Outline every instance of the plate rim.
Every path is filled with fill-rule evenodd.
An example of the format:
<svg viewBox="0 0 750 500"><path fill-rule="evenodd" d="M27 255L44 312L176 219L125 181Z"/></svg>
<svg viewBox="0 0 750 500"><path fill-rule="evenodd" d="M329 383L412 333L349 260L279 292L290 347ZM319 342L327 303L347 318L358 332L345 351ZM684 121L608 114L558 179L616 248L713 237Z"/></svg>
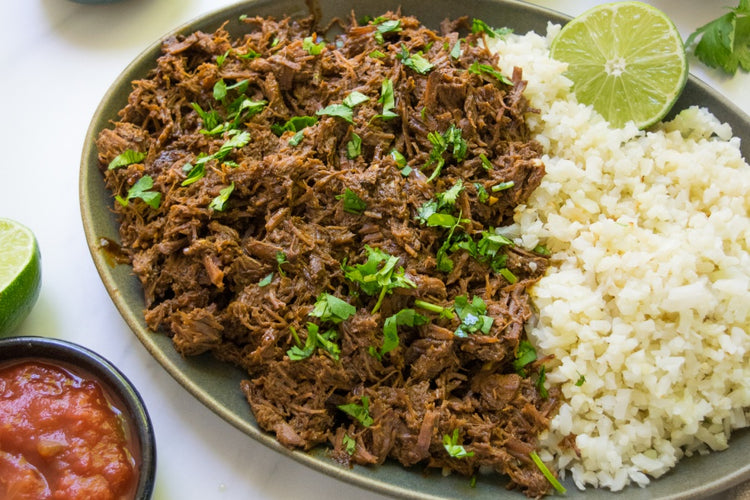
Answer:
<svg viewBox="0 0 750 500"><path fill-rule="evenodd" d="M162 41L169 37L194 31L197 25L210 25L230 18L240 9L256 9L271 4L274 0L240 0L196 16L172 29L145 47L117 76L100 99L86 130L80 161L79 182L79 204L87 246L99 276L116 308L130 329L153 358L186 390L214 413L245 434L275 451L302 464L336 479L379 493L401 498L418 499L444 499L448 497L413 490L355 472L362 465L350 470L314 451L291 450L282 445L272 436L247 419L248 414L254 421L249 405L244 418L221 404L171 360L160 346L156 337L166 337L171 348L171 341L164 333L154 333L145 328L142 312L135 310L126 303L117 278L112 274L113 265L103 253L101 243L102 235L93 219L92 196L87 187L95 175L104 183L98 168L91 169L91 159L97 159L95 140L103 118L114 118L107 105L124 85L130 85L130 75L135 72L145 59L158 54ZM723 122L736 121L750 125L750 117L732 103L729 99L695 75L690 72L686 88L668 117L689 101L689 91L709 93L722 109L711 111ZM664 499L700 498L721 492L750 478L750 460L745 466L696 488L659 497L646 497ZM509 6L521 9L531 15L540 16L554 23L566 23L573 17L559 11L518 0L473 0L465 9L470 12L476 3L495 4L498 9ZM619 496L627 499L629 495L591 487L583 491L577 490L569 476L563 483L576 495L584 495L588 498ZM742 142L742 157L749 158L750 140ZM111 207L106 207L110 219L115 219ZM741 429L735 429L732 434L731 441ZM651 478L652 484L661 478ZM115 235L114 241L119 242L119 235ZM628 488L637 492L635 485ZM738 134L733 123L734 136ZM410 471L417 474L413 466Z"/></svg>

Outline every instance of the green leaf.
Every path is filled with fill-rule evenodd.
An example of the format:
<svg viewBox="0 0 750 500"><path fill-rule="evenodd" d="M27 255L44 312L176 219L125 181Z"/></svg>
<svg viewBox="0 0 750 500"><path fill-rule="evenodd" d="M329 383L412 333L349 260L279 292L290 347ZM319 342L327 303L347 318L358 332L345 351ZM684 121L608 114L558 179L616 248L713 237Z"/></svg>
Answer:
<svg viewBox="0 0 750 500"><path fill-rule="evenodd" d="M525 372L524 368L529 364L537 360L537 355L535 349L531 343L526 340L521 340L518 346L515 359L513 363L514 370L521 375L525 377Z"/></svg>
<svg viewBox="0 0 750 500"><path fill-rule="evenodd" d="M230 185L220 190L219 195L214 198L209 205L209 208L220 212L225 210L227 202L229 198L235 187L233 180Z"/></svg>
<svg viewBox="0 0 750 500"><path fill-rule="evenodd" d="M461 56L463 52L461 46L461 39L459 39L454 45L450 52L450 56L454 59L459 59Z"/></svg>
<svg viewBox="0 0 750 500"><path fill-rule="evenodd" d="M486 315L486 305L482 298L475 295L470 304L466 296L462 295L454 298L454 306L457 314L461 321L461 323L454 333L459 337L465 337L469 334L479 333L488 334L494 321L492 317Z"/></svg>
<svg viewBox="0 0 750 500"><path fill-rule="evenodd" d="M509 28L501 28L497 29L490 26L482 20L474 18L472 21L472 33L477 34L484 33L491 38L498 38L502 39L509 34L513 33L513 30Z"/></svg>
<svg viewBox="0 0 750 500"><path fill-rule="evenodd" d="M230 52L228 49L226 52L216 57L216 61L217 67L221 67L224 63L226 59Z"/></svg>
<svg viewBox="0 0 750 500"><path fill-rule="evenodd" d="M359 285L360 289L368 295L380 294L378 300L372 311L373 315L378 310L385 295L392 292L394 288L415 288L416 284L405 276L403 267L395 268L399 261L398 257L393 256L379 249L370 247L366 245L365 249L368 254L367 261L363 264L352 266L343 265L344 274L347 279Z"/></svg>
<svg viewBox="0 0 750 500"><path fill-rule="evenodd" d="M403 65L412 69L418 73L423 75L426 74L433 69L434 65L427 60L420 51L414 54L410 54L406 46L402 44L400 53L396 57L401 61Z"/></svg>
<svg viewBox="0 0 750 500"><path fill-rule="evenodd" d="M477 191L477 198L480 203L486 203L489 199L489 195L488 193L482 184L478 183L474 183L474 186Z"/></svg>
<svg viewBox="0 0 750 500"><path fill-rule="evenodd" d="M279 124L275 124L271 125L271 131L276 135L280 137L285 131L299 132L303 130L304 128L312 126L318 122L318 118L311 116L295 116L286 121L283 125Z"/></svg>
<svg viewBox="0 0 750 500"><path fill-rule="evenodd" d="M257 283L259 287L264 287L268 285L272 282L273 276L273 272L271 272L261 280Z"/></svg>
<svg viewBox="0 0 750 500"><path fill-rule="evenodd" d="M367 206L366 204L355 192L348 188L346 188L344 193L336 196L336 199L343 200L343 207L346 212L358 215L362 214L366 210Z"/></svg>
<svg viewBox="0 0 750 500"><path fill-rule="evenodd" d="M378 101L383 106L381 115L375 116L386 120L398 117L397 113L392 110L395 108L395 99L393 85L392 81L386 77L381 84L381 96Z"/></svg>
<svg viewBox="0 0 750 500"><path fill-rule="evenodd" d="M227 95L227 87L226 83L223 79L219 79L213 86L213 96L215 100L220 101L224 100Z"/></svg>
<svg viewBox="0 0 750 500"><path fill-rule="evenodd" d="M374 421L369 413L369 398L366 396L361 396L361 404L349 403L351 404L338 405L338 408L360 422L363 426L368 427L372 425Z"/></svg>
<svg viewBox="0 0 750 500"><path fill-rule="evenodd" d="M189 163L184 166L188 167L188 166L192 167L189 172L185 180L181 184L182 187L187 186L199 180L205 176L205 164L203 163L196 164L195 166L191 166Z"/></svg>
<svg viewBox="0 0 750 500"><path fill-rule="evenodd" d="M369 55L369 57L376 59L380 59L386 57L386 54L381 51L376 49L377 50L373 50Z"/></svg>
<svg viewBox="0 0 750 500"><path fill-rule="evenodd" d="M334 323L340 323L356 313L356 308L345 301L328 293L322 293L318 297L313 309L310 313L311 316L318 317L322 321L330 321Z"/></svg>
<svg viewBox="0 0 750 500"><path fill-rule="evenodd" d="M750 72L750 2L746 0L740 0L738 7L710 22L700 27L687 38L685 45L690 48L699 37L700 39L693 49L696 57L709 67L719 68L729 75L734 75L739 68Z"/></svg>
<svg viewBox="0 0 750 500"><path fill-rule="evenodd" d="M317 115L325 115L337 117L344 119L348 122L353 124L353 112L352 108L343 104L332 104L321 109L316 112Z"/></svg>
<svg viewBox="0 0 750 500"><path fill-rule="evenodd" d="M450 319L454 319L453 306L446 307L431 303L420 299L416 299L414 303L415 307L439 314L441 318Z"/></svg>
<svg viewBox="0 0 750 500"><path fill-rule="evenodd" d="M396 348L399 344L398 330L398 326L407 326L412 327L422 325L428 323L428 318L418 313L413 309L402 309L397 313L385 319L383 328L384 340L379 352L380 357Z"/></svg>
<svg viewBox="0 0 750 500"><path fill-rule="evenodd" d="M445 163L444 153L451 153L455 160L459 163L464 160L468 151L468 145L462 137L462 130L452 123L444 133L430 132L428 135L428 139L433 145L427 162L424 168L430 167L433 163L437 165L428 179L429 182L435 179L440 173Z"/></svg>
<svg viewBox="0 0 750 500"><path fill-rule="evenodd" d="M322 348L332 356L337 361L340 357L340 347L334 342L337 338L337 333L333 330L328 330L322 333L319 332L319 326L311 322L307 322L307 329L308 334L304 346L299 346L300 342L295 330L290 327L297 344L288 350L287 354L292 361L298 361L309 357L314 353L317 348Z"/></svg>
<svg viewBox="0 0 750 500"><path fill-rule="evenodd" d="M354 454L356 450L356 440L348 435L349 434L344 434L342 439L342 443L346 452L350 456Z"/></svg>
<svg viewBox="0 0 750 500"><path fill-rule="evenodd" d="M304 129L295 133L292 137L287 143L291 146L297 146L301 142L304 137Z"/></svg>
<svg viewBox="0 0 750 500"><path fill-rule="evenodd" d="M161 193L152 191L149 190L153 187L153 180L151 176L145 175L138 180L129 190L125 198L116 195L115 198L122 206L127 206L129 200L139 198L155 210L159 207L161 199Z"/></svg>
<svg viewBox="0 0 750 500"><path fill-rule="evenodd" d="M357 91L353 91L343 100L343 104L349 108L353 108L365 102L369 101L369 97Z"/></svg>
<svg viewBox="0 0 750 500"><path fill-rule="evenodd" d="M302 43L303 49L307 51L311 55L319 55L325 47L325 42L322 41L318 43L314 41L312 35L304 38Z"/></svg>
<svg viewBox="0 0 750 500"><path fill-rule="evenodd" d="M578 375L580 375L576 382L575 381L575 385L579 387L583 385L585 382L585 376L581 374Z"/></svg>
<svg viewBox="0 0 750 500"><path fill-rule="evenodd" d="M362 141L360 136L352 131L351 140L347 142L347 158L352 159L357 158L361 153L361 147Z"/></svg>
<svg viewBox="0 0 750 500"><path fill-rule="evenodd" d="M137 163L139 163L145 159L146 154L142 152L138 152L130 149L127 149L118 155L110 162L108 166L108 170L113 170L122 167Z"/></svg>
<svg viewBox="0 0 750 500"><path fill-rule="evenodd" d="M458 444L459 434L459 429L455 428L452 435L443 435L443 444L446 451L452 458L461 458L472 457L474 454L474 452L467 452L462 445Z"/></svg>
<svg viewBox="0 0 750 500"><path fill-rule="evenodd" d="M543 364L540 369L536 384L535 384L538 391L540 395L543 399L547 399L549 395L547 390L545 386L546 374L546 368Z"/></svg>

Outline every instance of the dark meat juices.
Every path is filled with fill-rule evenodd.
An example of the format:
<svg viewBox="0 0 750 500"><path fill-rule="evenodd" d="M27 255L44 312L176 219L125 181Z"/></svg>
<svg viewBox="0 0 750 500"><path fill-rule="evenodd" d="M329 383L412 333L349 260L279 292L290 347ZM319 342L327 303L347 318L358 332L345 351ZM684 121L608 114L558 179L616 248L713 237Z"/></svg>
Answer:
<svg viewBox="0 0 750 500"><path fill-rule="evenodd" d="M0 366L0 497L7 500L82 499L117 500L132 498L138 474L132 447L123 417L107 398L100 384L90 378L80 376L65 368L41 361L27 360Z"/></svg>

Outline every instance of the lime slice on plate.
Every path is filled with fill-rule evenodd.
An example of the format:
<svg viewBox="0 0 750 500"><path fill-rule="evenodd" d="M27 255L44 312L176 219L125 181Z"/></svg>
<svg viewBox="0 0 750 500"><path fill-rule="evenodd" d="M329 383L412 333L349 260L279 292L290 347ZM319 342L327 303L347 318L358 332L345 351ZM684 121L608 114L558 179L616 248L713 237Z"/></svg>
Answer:
<svg viewBox="0 0 750 500"><path fill-rule="evenodd" d="M28 228L14 221L6 219L0 219L0 334L8 333L15 329L27 316L36 302L41 284L41 257L35 236Z"/></svg>
<svg viewBox="0 0 750 500"><path fill-rule="evenodd" d="M687 81L688 67L683 41L673 22L661 11L644 3L633 1L625 1L599 5L585 12L564 26L551 45L551 55L555 59L569 64L565 74L573 83L573 90L579 102L589 104L614 126L621 127L631 120L641 130L663 119L681 93Z"/></svg>

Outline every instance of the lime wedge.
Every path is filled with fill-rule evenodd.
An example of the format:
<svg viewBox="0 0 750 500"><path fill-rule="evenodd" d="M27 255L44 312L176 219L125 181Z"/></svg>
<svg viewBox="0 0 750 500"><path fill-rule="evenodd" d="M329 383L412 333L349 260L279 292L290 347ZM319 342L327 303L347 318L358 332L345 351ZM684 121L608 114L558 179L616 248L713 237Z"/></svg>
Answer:
<svg viewBox="0 0 750 500"><path fill-rule="evenodd" d="M672 21L661 10L635 0L600 5L588 10L564 26L551 45L552 58L569 64L565 74L573 83L573 90L579 102L589 104L614 126L621 127L631 120L641 130L663 119L681 93L687 81L688 68L685 50L681 36Z"/></svg>
<svg viewBox="0 0 750 500"><path fill-rule="evenodd" d="M41 257L35 236L28 228L14 221L6 219L0 219L0 334L9 333L19 326L29 313L37 300L41 284Z"/></svg>

